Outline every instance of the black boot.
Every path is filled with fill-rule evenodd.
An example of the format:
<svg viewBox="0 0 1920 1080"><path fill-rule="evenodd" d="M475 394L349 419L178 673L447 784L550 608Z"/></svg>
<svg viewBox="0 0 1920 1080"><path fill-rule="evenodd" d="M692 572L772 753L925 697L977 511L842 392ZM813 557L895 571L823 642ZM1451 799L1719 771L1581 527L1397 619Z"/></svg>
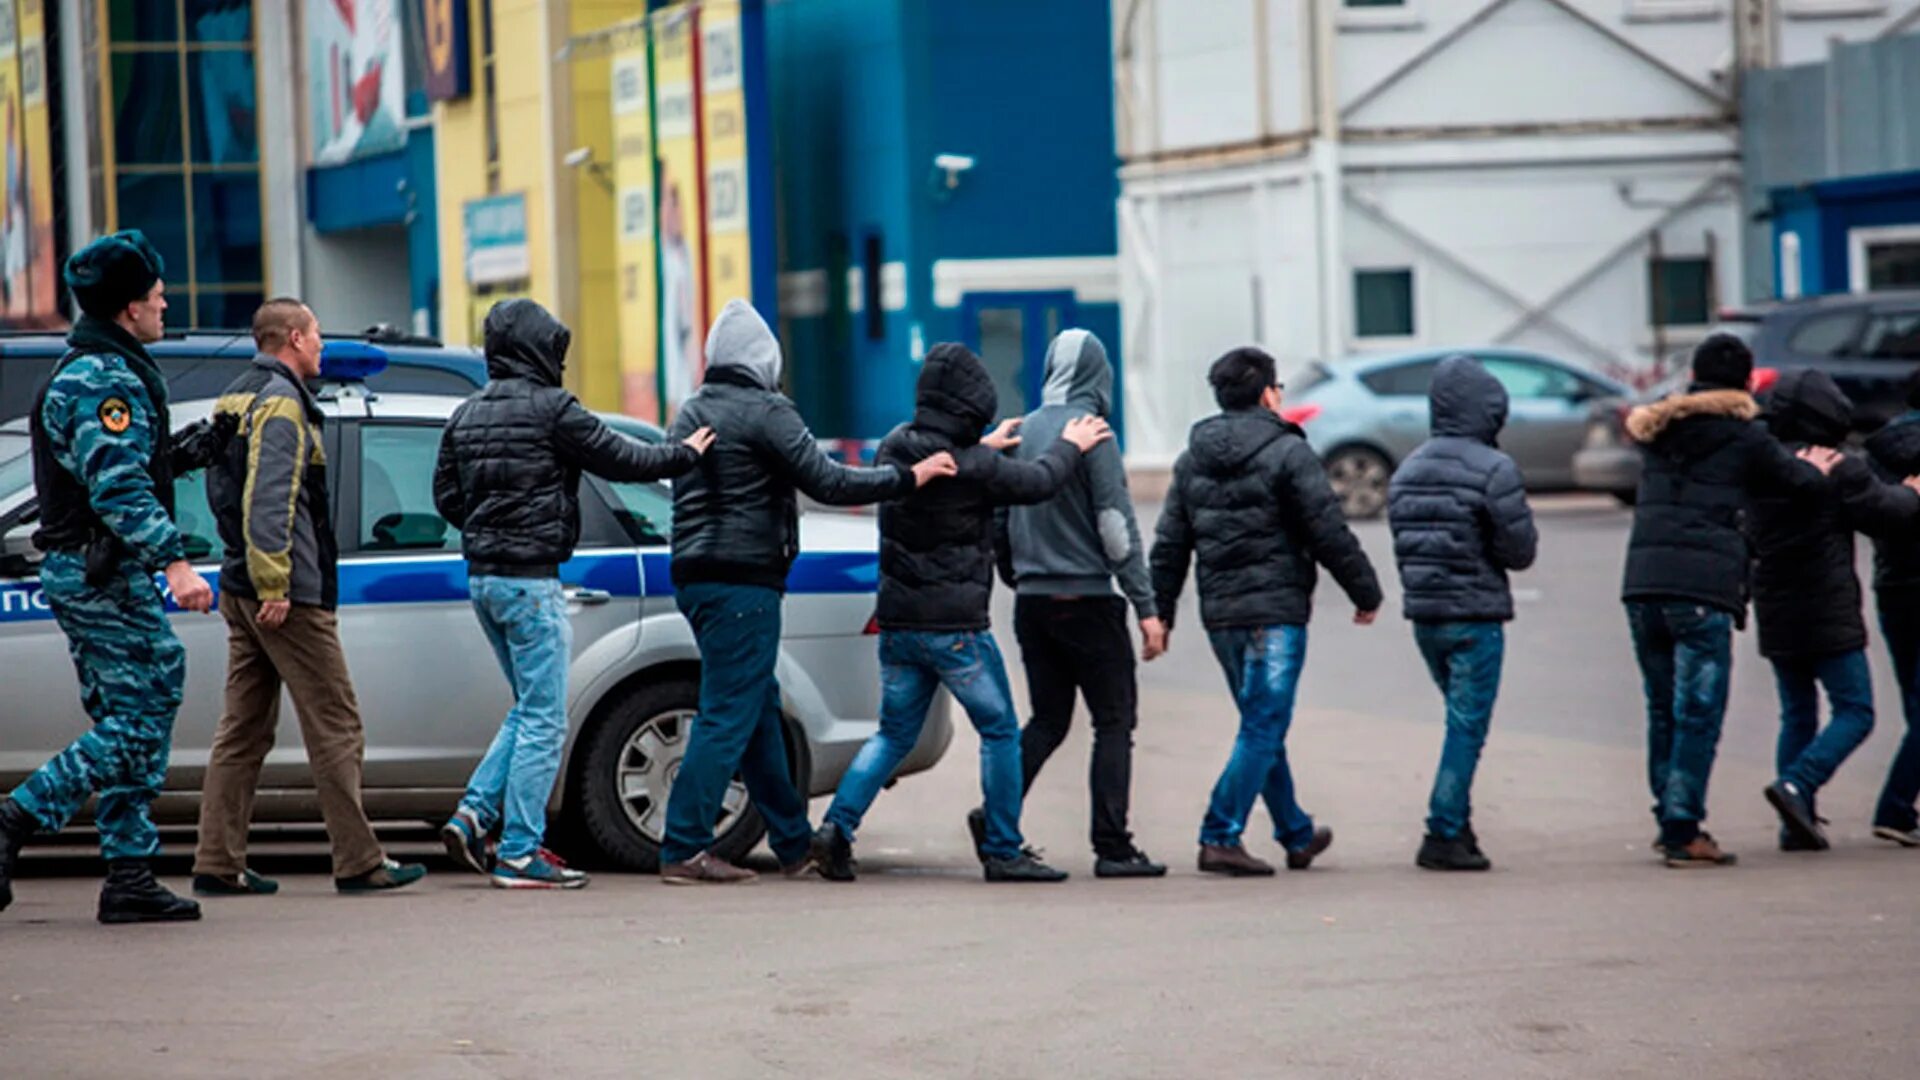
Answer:
<svg viewBox="0 0 1920 1080"><path fill-rule="evenodd" d="M1492 864L1478 848L1477 842L1464 835L1453 838L1443 838L1428 833L1416 857L1416 863L1421 868L1440 871L1462 871L1471 872L1488 870Z"/></svg>
<svg viewBox="0 0 1920 1080"><path fill-rule="evenodd" d="M97 919L102 923L113 924L153 922L195 921L201 918L200 905L195 901L178 896L167 889L154 877L148 859L111 859L108 875L101 892Z"/></svg>
<svg viewBox="0 0 1920 1080"><path fill-rule="evenodd" d="M0 799L0 911L5 910L13 900L11 883L20 851L28 837L38 830L36 822L10 798Z"/></svg>

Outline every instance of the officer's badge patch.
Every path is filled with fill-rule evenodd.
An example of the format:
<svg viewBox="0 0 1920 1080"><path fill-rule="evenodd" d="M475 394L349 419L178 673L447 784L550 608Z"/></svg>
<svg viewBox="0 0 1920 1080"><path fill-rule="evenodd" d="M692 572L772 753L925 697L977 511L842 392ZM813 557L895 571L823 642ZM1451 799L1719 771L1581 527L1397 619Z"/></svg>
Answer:
<svg viewBox="0 0 1920 1080"><path fill-rule="evenodd" d="M130 407L124 399L113 397L107 399L100 405L98 415L103 425L109 432L117 435L126 432L130 426L132 417Z"/></svg>

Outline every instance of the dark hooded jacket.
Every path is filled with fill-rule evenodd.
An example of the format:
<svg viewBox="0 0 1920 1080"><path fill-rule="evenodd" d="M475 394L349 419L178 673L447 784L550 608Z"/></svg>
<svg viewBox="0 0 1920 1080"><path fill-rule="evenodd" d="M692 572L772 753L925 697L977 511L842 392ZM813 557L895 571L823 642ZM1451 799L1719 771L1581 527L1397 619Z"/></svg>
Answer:
<svg viewBox="0 0 1920 1080"><path fill-rule="evenodd" d="M1707 605L1745 620L1751 550L1747 533L1750 498L1772 494L1805 500L1819 495L1827 484L1817 469L1797 459L1756 421L1760 407L1745 390L1697 388L1630 411L1626 423L1628 435L1641 446L1642 469L1626 560L1622 596L1625 601L1682 601Z"/></svg>
<svg viewBox="0 0 1920 1080"><path fill-rule="evenodd" d="M1327 567L1359 611L1376 611L1383 599L1373 567L1346 522L1322 466L1300 428L1257 406L1220 413L1197 422L1190 432L1189 448L1176 460L1172 484L1158 524L1150 562L1158 613L1171 626L1190 563L1196 561L1202 620L1207 629L1308 623L1319 563Z"/></svg>
<svg viewBox="0 0 1920 1080"><path fill-rule="evenodd" d="M942 343L929 350L917 382L915 418L885 436L877 453L878 463L910 468L913 463L944 450L952 453L959 471L955 477L938 480L880 509L881 550L878 619L882 629L953 632L987 629L993 570L993 519L996 506L1037 503L1055 495L1074 472L1081 456L1077 448L1055 434L1037 458L1023 462L979 444L980 433L997 415L997 395L991 378L979 359L962 345Z"/></svg>
<svg viewBox="0 0 1920 1080"><path fill-rule="evenodd" d="M1389 491L1389 511L1396 557L1403 585L1405 617L1413 621L1505 621L1515 613L1507 573L1528 568L1536 556L1537 534L1519 470L1509 456L1497 449L1497 437L1508 416L1508 396L1503 386L1474 359L1458 355L1440 363L1430 386L1432 438L1407 457L1396 471Z"/></svg>
<svg viewBox="0 0 1920 1080"><path fill-rule="evenodd" d="M457 408L445 427L434 477L434 503L443 517L462 532L462 546L471 574L516 577L554 577L572 554L580 533L578 491L582 471L616 481L646 481L679 475L694 465L699 455L679 442L654 447L616 432L583 407L560 383L571 332L537 303L525 299L502 302L491 310L484 324L484 347L490 382Z"/></svg>
<svg viewBox="0 0 1920 1080"><path fill-rule="evenodd" d="M707 368L703 385L681 408L671 427L671 437L679 440L703 425L713 428L718 440L695 469L675 484L671 575L676 586L702 582L753 585L782 591L799 548L798 491L823 504L852 507L906 495L915 484L909 470L889 465L872 468L847 467L826 455L789 399L779 392L781 365L779 342L752 306L735 299L724 307L706 339Z"/></svg>
<svg viewBox="0 0 1920 1080"><path fill-rule="evenodd" d="M1873 584L1882 610L1895 605L1920 603L1920 523L1908 527L1882 531L1874 536L1875 555ZM1876 474L1886 482L1897 483L1911 476L1920 475L1920 411L1912 411L1896 418L1866 441L1866 449Z"/></svg>
<svg viewBox="0 0 1920 1080"><path fill-rule="evenodd" d="M1862 649L1868 643L1855 564L1854 532L1884 533L1899 529L1920 510L1920 496L1901 486L1880 483L1865 460L1851 457L1833 470L1832 482L1812 498L1793 499L1779 492L1754 498L1753 535L1756 558L1753 575L1753 595L1761 654L1770 658L1811 658ZM1766 422L1773 435L1790 449L1839 446L1852 431L1853 405L1828 374L1815 369L1783 374L1770 395Z"/></svg>

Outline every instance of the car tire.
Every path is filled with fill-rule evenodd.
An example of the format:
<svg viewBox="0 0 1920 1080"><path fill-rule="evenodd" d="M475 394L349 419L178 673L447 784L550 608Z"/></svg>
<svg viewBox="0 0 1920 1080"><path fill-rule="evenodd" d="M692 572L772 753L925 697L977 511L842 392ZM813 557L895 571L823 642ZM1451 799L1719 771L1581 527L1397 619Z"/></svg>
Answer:
<svg viewBox="0 0 1920 1080"><path fill-rule="evenodd" d="M1350 446L1337 449L1326 458L1325 467L1329 482L1339 500L1343 511L1349 520L1366 520L1376 518L1386 509L1388 489L1393 469L1392 463L1381 453L1368 447Z"/></svg>
<svg viewBox="0 0 1920 1080"><path fill-rule="evenodd" d="M577 773L579 821L586 838L611 868L637 872L658 871L668 793L684 752L699 699L697 682L687 679L644 684L627 692L599 715L591 730L583 736L582 763ZM712 851L728 861L738 861L762 839L766 827L736 777Z"/></svg>

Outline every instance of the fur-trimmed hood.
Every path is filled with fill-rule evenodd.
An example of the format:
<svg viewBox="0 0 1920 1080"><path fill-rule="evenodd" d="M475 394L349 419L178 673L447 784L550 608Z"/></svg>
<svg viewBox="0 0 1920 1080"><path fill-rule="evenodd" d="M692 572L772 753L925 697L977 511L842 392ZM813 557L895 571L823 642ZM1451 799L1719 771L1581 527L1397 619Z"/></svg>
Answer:
<svg viewBox="0 0 1920 1080"><path fill-rule="evenodd" d="M1713 389L1677 394L1653 403L1637 407L1629 412L1625 424L1628 436L1638 443L1650 443L1659 437L1676 421L1695 416L1722 416L1745 421L1759 417L1760 408L1751 394L1743 390Z"/></svg>

